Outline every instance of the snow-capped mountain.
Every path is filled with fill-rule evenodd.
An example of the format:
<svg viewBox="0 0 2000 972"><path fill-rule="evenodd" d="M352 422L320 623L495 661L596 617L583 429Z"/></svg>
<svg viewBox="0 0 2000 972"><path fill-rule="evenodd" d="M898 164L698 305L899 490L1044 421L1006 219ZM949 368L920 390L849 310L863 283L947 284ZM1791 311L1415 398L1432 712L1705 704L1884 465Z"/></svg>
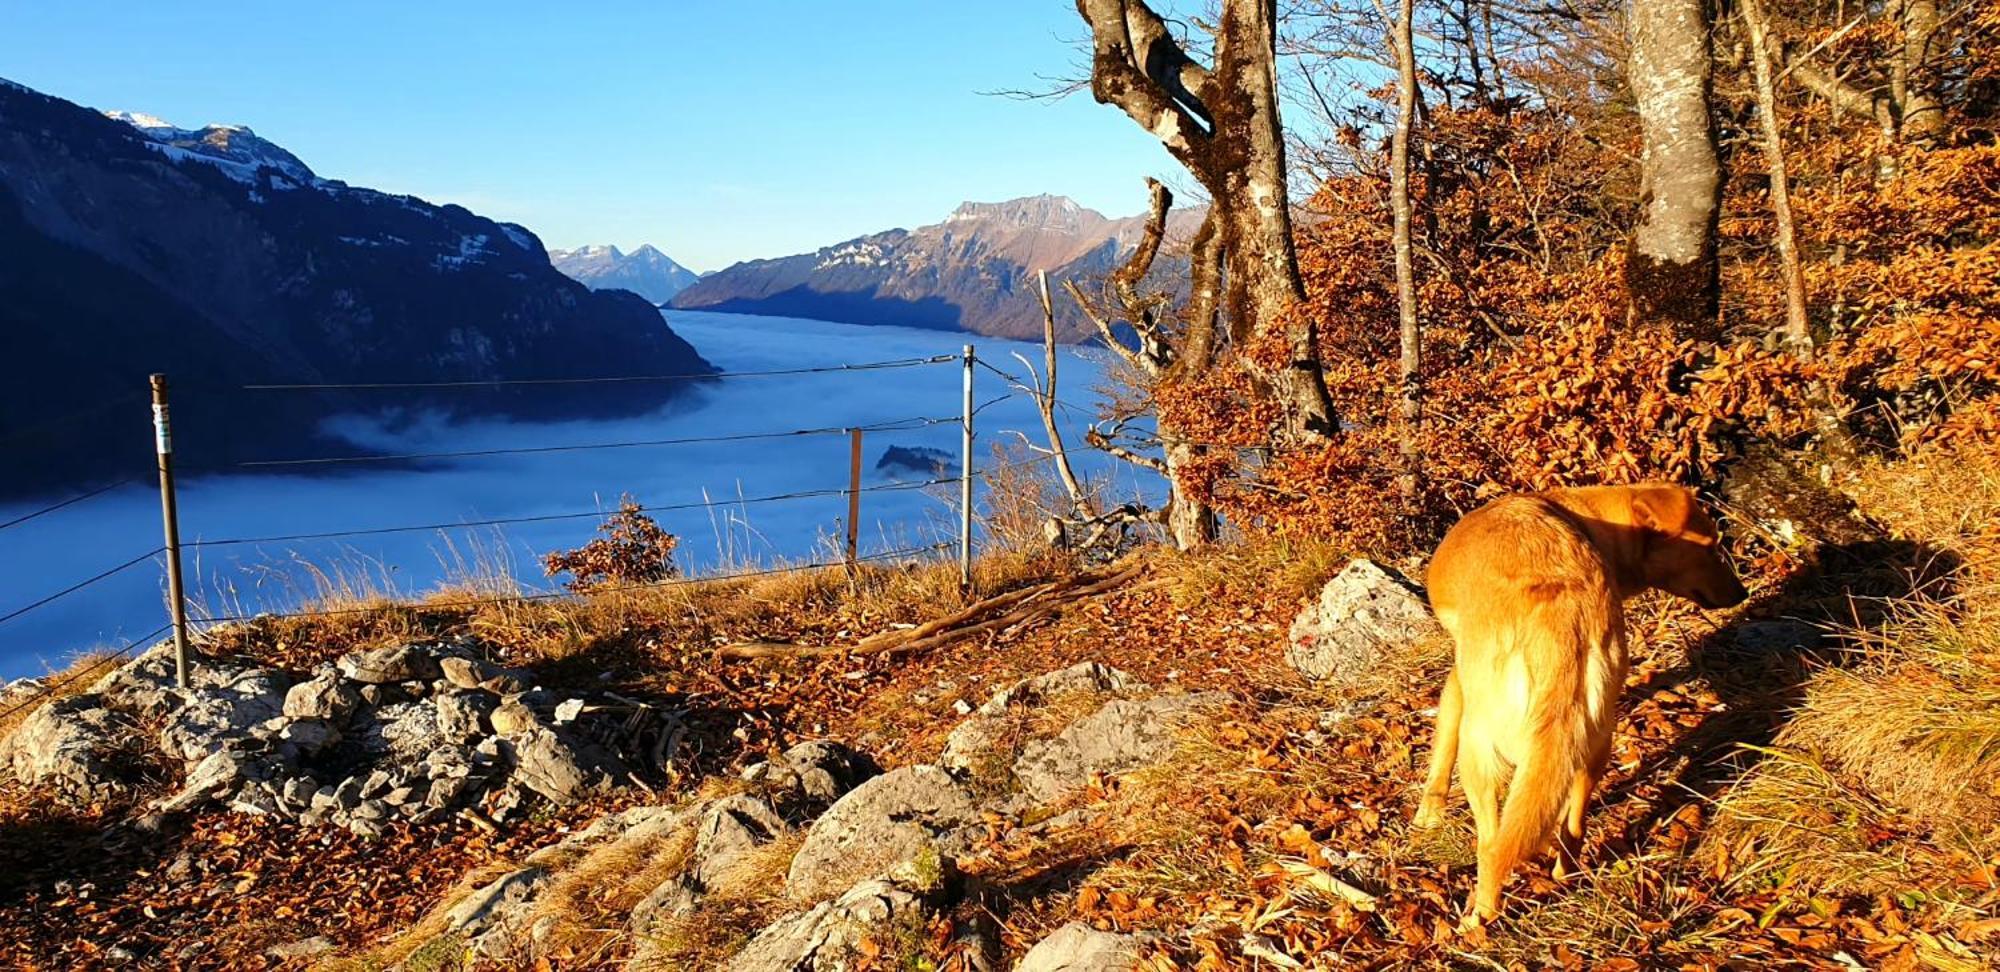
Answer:
<svg viewBox="0 0 2000 972"><path fill-rule="evenodd" d="M744 262L705 276L673 298L674 307L960 330L1002 337L1040 339L1043 318L1035 287L1036 274L1047 271L1055 288L1066 278L1084 282L1100 279L1131 251L1143 230L1143 217L1109 218L1062 196L1041 195L994 203L965 202L942 221L910 230L896 229L860 237L804 254ZM1093 339L1095 331L1068 300L1058 300L1058 336L1068 342ZM1169 237L1183 237L1191 230L1199 210L1176 210L1169 220ZM1177 258L1163 251L1156 269L1169 270Z"/></svg>
<svg viewBox="0 0 2000 972"><path fill-rule="evenodd" d="M95 417L22 442L3 493L144 467L146 443L129 434L130 414L100 406L144 391L148 372L166 372L177 387L201 386L173 406L186 432L175 438L198 464L273 452L295 455L333 447L311 441L318 419L337 409L388 407L539 416L624 413L655 407L681 385L626 392L419 394L363 399L346 392L253 395L240 389L247 382L313 383L471 381L632 373L695 374L712 368L664 323L654 306L626 292L594 292L555 271L533 233L450 206L320 178L295 155L239 126L184 129L140 113L105 114L7 82L0 90L0 321L15 375L0 386L0 427L27 429L95 408Z"/></svg>
<svg viewBox="0 0 2000 972"><path fill-rule="evenodd" d="M193 130L180 128L150 114L112 110L103 113L111 119L125 122L140 130L166 154L233 168L248 176L260 167L269 167L303 185L315 182L317 177L305 164L290 152L258 136L245 126L212 124Z"/></svg>
<svg viewBox="0 0 2000 972"><path fill-rule="evenodd" d="M649 243L629 253L621 252L618 247L610 245L589 245L574 249L550 249L549 257L556 269L595 290L616 289L630 290L656 304L665 304L678 293L698 280L700 275L682 266Z"/></svg>

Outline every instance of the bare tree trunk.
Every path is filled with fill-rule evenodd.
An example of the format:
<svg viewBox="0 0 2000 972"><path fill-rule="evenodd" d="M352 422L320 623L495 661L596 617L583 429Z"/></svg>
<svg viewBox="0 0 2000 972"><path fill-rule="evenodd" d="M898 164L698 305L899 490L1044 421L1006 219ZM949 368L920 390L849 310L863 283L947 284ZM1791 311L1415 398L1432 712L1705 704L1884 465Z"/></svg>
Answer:
<svg viewBox="0 0 2000 972"><path fill-rule="evenodd" d="M1164 451L1167 474L1174 483L1172 496L1166 512L1167 529L1177 549L1188 550L1214 542L1218 534L1218 520L1213 507L1206 503L1192 500L1177 475L1197 456L1195 447L1162 428L1161 435L1165 443Z"/></svg>
<svg viewBox="0 0 2000 972"><path fill-rule="evenodd" d="M1708 16L1704 0L1631 0L1628 18L1630 57L1628 74L1642 127L1642 212L1627 255L1628 317L1634 323L1665 323L1681 334L1706 337L1714 335L1719 301L1716 232L1722 177L1709 105L1711 81Z"/></svg>
<svg viewBox="0 0 2000 972"><path fill-rule="evenodd" d="M1414 513L1418 505L1422 461L1419 439L1421 417L1420 334L1412 260L1412 220L1410 147L1416 110L1416 70L1413 39L1413 11L1415 0L1400 0L1391 36L1398 73L1397 114L1391 142L1391 205L1393 216L1394 266L1399 307L1401 356L1400 417L1401 452L1404 467L1399 480L1399 490L1406 512Z"/></svg>
<svg viewBox="0 0 2000 972"><path fill-rule="evenodd" d="M1897 13L1901 41L1891 58L1891 95L1899 110L1900 134L1905 141L1923 148L1935 147L1946 131L1944 111L1935 94L1929 64L1941 20L1935 0L1903 0L1892 7Z"/></svg>
<svg viewBox="0 0 2000 972"><path fill-rule="evenodd" d="M1152 265L1162 243L1173 194L1163 184L1149 178L1149 215L1132 257L1108 277L1108 288L1136 335L1138 348L1128 347L1115 332L1111 316L1099 311L1072 281L1064 286L1099 332L1108 348L1155 385L1191 379L1206 371L1213 363L1215 305L1220 273L1213 208L1191 244L1194 268L1187 321L1177 329L1162 326L1158 313L1165 299L1141 294L1140 285ZM1186 550L1215 541L1219 522L1211 505L1194 498L1183 486L1182 470L1204 450L1185 439L1169 417L1155 409L1155 433L1163 449L1160 457L1141 454L1117 444L1095 427L1085 437L1093 447L1156 472L1167 478L1171 491L1164 516L1174 546Z"/></svg>
<svg viewBox="0 0 2000 972"><path fill-rule="evenodd" d="M1038 274L1039 294L1044 311L1044 375L1037 383L1034 393L1050 445L1052 460L1070 498L1072 515L1086 518L1094 514L1087 495L1073 471L1055 414L1057 383L1058 352L1055 337L1053 305L1046 270Z"/></svg>
<svg viewBox="0 0 2000 972"><path fill-rule="evenodd" d="M1772 52L1767 25L1759 0L1742 0L1742 12L1751 43L1753 67L1763 138L1763 148L1769 172L1771 204L1786 295L1786 317L1785 338L1797 351L1811 349L1812 341L1807 312L1804 280L1796 243L1795 225L1790 205L1789 180L1775 90Z"/></svg>
<svg viewBox="0 0 2000 972"><path fill-rule="evenodd" d="M1098 102L1116 106L1157 138L1201 183L1211 197L1209 252L1220 272L1221 302L1213 309L1226 317L1228 337L1238 345L1256 336L1280 339L1287 359L1274 369L1245 362L1272 393L1285 415L1280 437L1293 443L1331 436L1338 426L1325 385L1313 323L1295 310L1304 293L1292 241L1285 156L1276 85L1276 0L1224 0L1216 32L1214 68L1197 65L1170 35L1165 21L1142 0L1075 0L1093 35L1092 92ZM1197 297L1202 289L1202 252L1197 252ZM1199 347L1204 359L1214 347Z"/></svg>

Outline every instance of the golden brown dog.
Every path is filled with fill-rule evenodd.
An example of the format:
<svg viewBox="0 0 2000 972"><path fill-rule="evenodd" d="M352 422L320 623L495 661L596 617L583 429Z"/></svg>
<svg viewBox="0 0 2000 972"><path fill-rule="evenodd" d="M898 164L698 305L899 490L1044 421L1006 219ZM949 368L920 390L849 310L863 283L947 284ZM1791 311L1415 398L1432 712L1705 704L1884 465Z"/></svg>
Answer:
<svg viewBox="0 0 2000 972"><path fill-rule="evenodd" d="M1430 563L1427 579L1433 609L1456 643L1456 663L1443 688L1427 784L1414 823L1426 827L1441 821L1455 761L1478 829L1478 876L1467 924L1488 920L1498 912L1501 886L1517 865L1541 851L1563 827L1556 876L1572 865L1587 800L1607 761L1628 659L1622 601L1646 589L1662 589L1711 609L1739 604L1747 593L1717 547L1717 528L1688 490L1670 484L1571 489L1503 497L1469 514L1447 534Z"/></svg>

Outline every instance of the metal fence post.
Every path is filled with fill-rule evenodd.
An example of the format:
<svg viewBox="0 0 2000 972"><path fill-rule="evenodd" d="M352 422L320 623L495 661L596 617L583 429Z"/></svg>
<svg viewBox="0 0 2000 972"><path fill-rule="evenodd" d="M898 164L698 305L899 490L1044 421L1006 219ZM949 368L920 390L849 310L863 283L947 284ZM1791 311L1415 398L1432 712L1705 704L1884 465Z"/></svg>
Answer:
<svg viewBox="0 0 2000 972"><path fill-rule="evenodd" d="M172 466L172 436L169 416L167 379L164 374L154 373L150 377L154 432L162 505L171 616L174 630L176 683L184 689L188 684L188 654L189 644L175 488Z"/></svg>
<svg viewBox="0 0 2000 972"><path fill-rule="evenodd" d="M965 344L963 351L962 458L960 491L961 499L960 576L961 588L967 591L972 589L972 563L974 428L974 384L975 350L973 344Z"/></svg>

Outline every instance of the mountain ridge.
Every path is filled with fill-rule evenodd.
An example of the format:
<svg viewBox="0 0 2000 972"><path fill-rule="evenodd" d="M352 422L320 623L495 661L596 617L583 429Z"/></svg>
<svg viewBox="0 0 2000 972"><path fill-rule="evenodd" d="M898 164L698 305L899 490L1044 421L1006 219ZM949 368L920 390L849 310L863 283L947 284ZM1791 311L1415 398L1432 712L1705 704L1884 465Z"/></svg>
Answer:
<svg viewBox="0 0 2000 972"><path fill-rule="evenodd" d="M676 294L698 280L701 275L683 266L651 244L646 243L627 253L610 244L592 244L570 249L552 249L548 251L551 263L557 270L595 290L620 289L631 291L658 305L667 303Z"/></svg>
<svg viewBox="0 0 2000 972"><path fill-rule="evenodd" d="M501 390L444 397L443 393L364 398L339 390L251 396L245 383L423 382L575 377L629 372L706 373L714 369L641 298L614 291L594 292L555 271L538 237L522 227L481 217L460 206L385 193L319 177L297 157L239 125L183 129L139 113L106 114L8 82L0 85L0 274L0 324L32 371L0 389L0 422L10 429L60 426L20 444L23 471L0 488L17 495L143 468L146 440L129 435L123 412L67 425L68 418L145 388L147 373L166 372L175 387L206 389L175 404L185 448L198 463L223 464L278 449L296 455L322 418L336 411L388 407L518 417L627 414L659 405L685 388ZM342 444L325 438L311 448L333 452Z"/></svg>
<svg viewBox="0 0 2000 972"><path fill-rule="evenodd" d="M1108 217L1063 196L1045 194L995 202L963 202L940 222L866 234L800 254L744 261L707 275L673 297L670 307L951 330L1005 338L1040 340L1043 324L1035 277L1046 271L1054 288L1067 279L1088 286L1114 269L1133 250L1144 231L1145 216ZM1057 340L1076 344L1099 339L1095 328L1068 300L1057 300ZM1169 215L1168 232L1171 239L1184 239L1200 216L1200 209L1179 209ZM1181 259L1163 251L1155 268L1164 281Z"/></svg>

